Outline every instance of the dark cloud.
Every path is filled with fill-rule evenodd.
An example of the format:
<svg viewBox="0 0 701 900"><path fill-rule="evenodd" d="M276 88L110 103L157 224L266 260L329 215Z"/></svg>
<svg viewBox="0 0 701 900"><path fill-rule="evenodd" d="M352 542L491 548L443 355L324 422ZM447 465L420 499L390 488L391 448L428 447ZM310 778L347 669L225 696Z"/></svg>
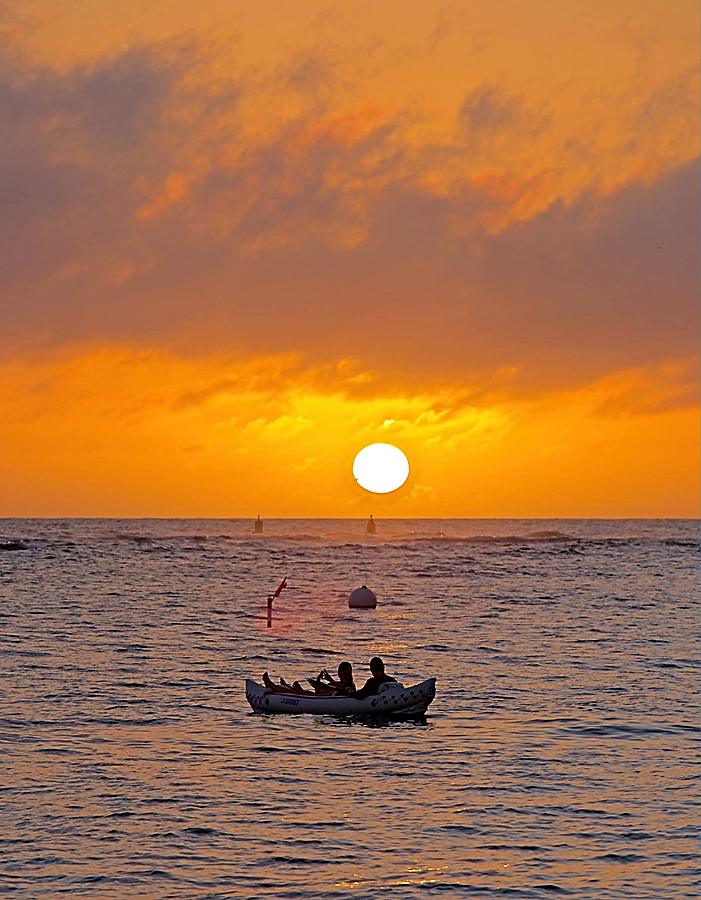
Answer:
<svg viewBox="0 0 701 900"><path fill-rule="evenodd" d="M32 66L16 54L5 53L0 64L0 130L6 137L0 145L0 285L10 327L4 331L7 338L13 331L60 342L87 331L90 337L109 336L110 322L120 317L109 305L116 300L102 289L132 255L132 247L141 238L135 225L135 211L143 199L144 185L160 182L178 160L183 146L197 141L188 132L192 119L193 89L187 82L197 68L192 46L178 42L128 50L123 55L60 73ZM224 99L229 109L236 99L235 87L228 83L222 91L197 90L200 123L206 125Z"/></svg>
<svg viewBox="0 0 701 900"><path fill-rule="evenodd" d="M642 147L653 153L657 148L672 144L681 145L695 145L698 134L699 75L699 67L695 65L663 81L635 110L631 131L634 136L628 143L627 149Z"/></svg>
<svg viewBox="0 0 701 900"><path fill-rule="evenodd" d="M523 140L534 136L544 128L548 120L542 110L538 111L529 108L521 95L511 94L496 84L485 84L467 94L459 110L457 119L467 147L482 147L506 139L513 140L519 137Z"/></svg>
<svg viewBox="0 0 701 900"><path fill-rule="evenodd" d="M503 90L493 85L484 85L468 94L465 98L458 114L458 120L469 134L493 133L520 124L525 117L523 99L517 96L506 94Z"/></svg>
<svg viewBox="0 0 701 900"><path fill-rule="evenodd" d="M290 90L298 93L311 100L315 105L327 102L337 82L339 75L338 68L317 52L308 52L286 65L278 68L277 76L284 85Z"/></svg>
<svg viewBox="0 0 701 900"><path fill-rule="evenodd" d="M594 364L609 366L639 364L648 359L693 353L699 336L695 298L698 294L699 184L697 159L651 184L633 184L604 199L590 193L570 208L558 203L531 221L513 227L487 242L478 277L481 293L508 298L498 316L482 307L480 318L493 338L520 329L525 339L565 365L575 365L588 354Z"/></svg>
<svg viewBox="0 0 701 900"><path fill-rule="evenodd" d="M122 151L133 147L135 142L143 142L146 136L158 139L162 134L163 124L170 112L170 105L185 63L184 54L171 49L135 48L95 68L78 70L69 81L64 113L74 118L73 126L83 134L94 138L108 149Z"/></svg>
<svg viewBox="0 0 701 900"><path fill-rule="evenodd" d="M501 197L470 180L447 191L428 187L435 159L462 154L476 136L513 135L535 126L522 100L487 85L467 96L460 113L468 143L415 150L403 137L403 113L381 115L371 109L340 119L319 84L331 69L304 59L288 73L289 89L313 94L313 104L259 145L244 142L237 131L236 112L241 86L231 81L213 84L199 77L193 48L177 44L132 50L94 66L58 74L32 69L15 60L5 65L0 82L0 128L12 137L0 146L0 268L4 285L0 299L6 342L126 341L171 346L183 351L223 350L244 356L296 350L320 365L334 358L356 358L378 371L405 373L418 380L461 379L507 366L519 369L524 386L596 377L603 372L694 352L697 344L698 174L696 164L682 166L649 183L634 183L606 197L589 193L570 205L559 203L494 235L483 225L487 218L508 213L513 197ZM171 198L167 185L173 172L183 179Z"/></svg>

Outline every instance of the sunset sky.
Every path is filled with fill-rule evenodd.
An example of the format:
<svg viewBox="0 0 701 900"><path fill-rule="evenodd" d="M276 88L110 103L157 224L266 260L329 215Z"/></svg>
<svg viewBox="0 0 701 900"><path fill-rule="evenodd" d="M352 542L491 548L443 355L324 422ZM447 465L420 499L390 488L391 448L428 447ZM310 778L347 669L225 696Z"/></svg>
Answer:
<svg viewBox="0 0 701 900"><path fill-rule="evenodd" d="M698 9L692 0L505 0L492 4L454 0L305 0L299 3L226 0L91 0L0 0L0 465L0 515L391 516L696 516L699 512L699 155ZM396 443L411 460L411 477L397 493L375 499L354 484L350 465L357 450L374 441Z"/></svg>

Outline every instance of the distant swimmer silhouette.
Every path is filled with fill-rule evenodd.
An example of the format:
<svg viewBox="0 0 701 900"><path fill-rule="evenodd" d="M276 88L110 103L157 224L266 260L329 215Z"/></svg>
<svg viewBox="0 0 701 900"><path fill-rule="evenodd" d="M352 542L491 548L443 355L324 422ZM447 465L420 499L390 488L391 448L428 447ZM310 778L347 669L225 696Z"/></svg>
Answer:
<svg viewBox="0 0 701 900"><path fill-rule="evenodd" d="M366 529L367 533L372 534L376 534L376 524L373 518L373 515L371 514L367 523Z"/></svg>
<svg viewBox="0 0 701 900"><path fill-rule="evenodd" d="M254 533L263 533L263 522L261 518L259 513L254 523Z"/></svg>

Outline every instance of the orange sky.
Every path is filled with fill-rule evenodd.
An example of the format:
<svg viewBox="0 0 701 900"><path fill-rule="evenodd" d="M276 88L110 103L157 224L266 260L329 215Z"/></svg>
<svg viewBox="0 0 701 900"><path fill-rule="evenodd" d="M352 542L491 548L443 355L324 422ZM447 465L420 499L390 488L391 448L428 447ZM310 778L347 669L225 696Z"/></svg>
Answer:
<svg viewBox="0 0 701 900"><path fill-rule="evenodd" d="M698 282L698 14L696 4L681 2L469 2L276 2L100 0L81 7L63 0L0 3L0 125L0 233L1 515L253 515L552 516L695 516L699 513ZM353 484L353 453L375 440L396 442L413 464L410 480L396 495L373 499Z"/></svg>

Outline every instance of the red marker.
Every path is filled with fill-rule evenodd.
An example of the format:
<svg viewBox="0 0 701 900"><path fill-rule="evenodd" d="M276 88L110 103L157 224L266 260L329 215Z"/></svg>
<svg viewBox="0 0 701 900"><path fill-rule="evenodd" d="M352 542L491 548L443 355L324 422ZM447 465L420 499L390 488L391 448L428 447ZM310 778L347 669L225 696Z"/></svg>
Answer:
<svg viewBox="0 0 701 900"><path fill-rule="evenodd" d="M273 610L272 609L273 600L278 598L281 593L283 589L287 587L287 581L285 576L281 582L278 587L272 595L268 595L267 602L267 606L269 611Z"/></svg>

